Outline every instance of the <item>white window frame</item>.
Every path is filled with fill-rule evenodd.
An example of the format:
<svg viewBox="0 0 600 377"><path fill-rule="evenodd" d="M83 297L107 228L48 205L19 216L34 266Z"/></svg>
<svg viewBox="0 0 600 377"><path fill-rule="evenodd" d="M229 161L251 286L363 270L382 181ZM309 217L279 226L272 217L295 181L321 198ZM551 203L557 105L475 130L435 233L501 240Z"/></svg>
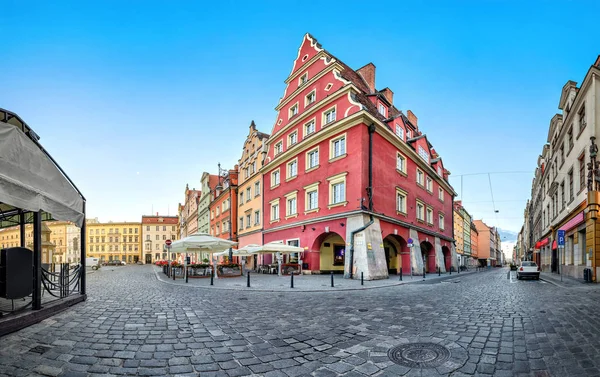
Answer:
<svg viewBox="0 0 600 377"><path fill-rule="evenodd" d="M396 159L396 170L406 175L407 173L407 161L406 157L399 152L397 152ZM401 161L402 166L399 166L400 164Z"/></svg>
<svg viewBox="0 0 600 377"><path fill-rule="evenodd" d="M279 167L271 172L271 188L279 186L281 182L280 169ZM276 183L274 182L277 181Z"/></svg>
<svg viewBox="0 0 600 377"><path fill-rule="evenodd" d="M322 117L322 127L324 127L330 124L335 122L337 119L337 105L336 105L324 111ZM328 121L329 115L329 114L333 113L333 118Z"/></svg>
<svg viewBox="0 0 600 377"><path fill-rule="evenodd" d="M304 187L303 188L305 191L305 214L309 212L318 211L319 209L319 188L320 182L316 182L312 184ZM316 206L312 208L310 201L309 194L314 192L316 195Z"/></svg>
<svg viewBox="0 0 600 377"><path fill-rule="evenodd" d="M271 222L275 222L280 220L279 202L279 198L276 199L270 202L270 220Z"/></svg>
<svg viewBox="0 0 600 377"><path fill-rule="evenodd" d="M433 181L431 177L427 176L426 176L425 180L426 184L426 190L431 193L433 192Z"/></svg>
<svg viewBox="0 0 600 377"><path fill-rule="evenodd" d="M443 231L445 230L445 216L441 213L438 214L439 229Z"/></svg>
<svg viewBox="0 0 600 377"><path fill-rule="evenodd" d="M418 153L421 158L428 163L430 162L430 155L428 151L420 145L418 147Z"/></svg>
<svg viewBox="0 0 600 377"><path fill-rule="evenodd" d="M254 184L254 189L255 193L254 196L256 197L260 195L260 181L256 181Z"/></svg>
<svg viewBox="0 0 600 377"><path fill-rule="evenodd" d="M426 218L425 220L428 225L433 225L433 208L429 206L427 206L426 209Z"/></svg>
<svg viewBox="0 0 600 377"><path fill-rule="evenodd" d="M378 105L378 111L382 116L386 117L387 110L386 107L383 103L379 102Z"/></svg>
<svg viewBox="0 0 600 377"><path fill-rule="evenodd" d="M283 151L283 142L281 139L279 142L275 143L274 148L274 155L276 156L282 153Z"/></svg>
<svg viewBox="0 0 600 377"><path fill-rule="evenodd" d="M298 175L298 159L297 157L287 163L286 166L286 181L288 181L297 177ZM292 171L292 166L295 166L295 171Z"/></svg>
<svg viewBox="0 0 600 377"><path fill-rule="evenodd" d="M294 217L298 215L298 203L297 196L298 190L296 190L292 192L285 195L286 215L286 219L290 217ZM292 202L293 204L293 208L289 206Z"/></svg>
<svg viewBox="0 0 600 377"><path fill-rule="evenodd" d="M328 178L327 179L329 183L329 208L341 205L347 205L347 186L346 182L347 172L344 172ZM335 186L339 184L343 184L343 196L340 201L334 202L334 194Z"/></svg>
<svg viewBox="0 0 600 377"><path fill-rule="evenodd" d="M411 130L407 128L406 131L406 138L407 140L411 138L412 138L412 132Z"/></svg>
<svg viewBox="0 0 600 377"><path fill-rule="evenodd" d="M424 184L425 174L420 168L416 168L416 182L423 187L424 187Z"/></svg>
<svg viewBox="0 0 600 377"><path fill-rule="evenodd" d="M299 77L298 81L298 85L299 87L307 83L308 81L308 72L305 72Z"/></svg>
<svg viewBox="0 0 600 377"><path fill-rule="evenodd" d="M330 160L337 159L344 157L346 154L347 138L347 134L345 133L343 134L338 136L330 140L330 154L329 158ZM336 155L335 144L337 142L343 139L344 140L343 145L344 145L343 149L343 153Z"/></svg>
<svg viewBox="0 0 600 377"><path fill-rule="evenodd" d="M318 168L320 164L319 161L320 156L319 155L319 148L318 146L310 150L305 153L305 171L307 171ZM316 154L316 163L313 165L311 165L311 157L315 152Z"/></svg>
<svg viewBox="0 0 600 377"><path fill-rule="evenodd" d="M416 219L422 222L425 222L425 204L419 200L417 200L416 207Z"/></svg>
<svg viewBox="0 0 600 377"><path fill-rule="evenodd" d="M313 89L312 91L308 93L305 97L305 107L316 102L316 89ZM310 101L310 98L312 94L313 99L314 100Z"/></svg>
<svg viewBox="0 0 600 377"><path fill-rule="evenodd" d="M256 210L258 211L254 211L254 224L255 226L260 225L260 210Z"/></svg>
<svg viewBox="0 0 600 377"><path fill-rule="evenodd" d="M401 125L396 123L395 126L395 133L400 139L404 141L404 130Z"/></svg>
<svg viewBox="0 0 600 377"><path fill-rule="evenodd" d="M298 143L298 134L297 130L288 135L288 148Z"/></svg>
<svg viewBox="0 0 600 377"><path fill-rule="evenodd" d="M407 214L407 202L408 196L407 192L403 190L398 187L396 187L396 207L397 213L405 215Z"/></svg>
<svg viewBox="0 0 600 377"><path fill-rule="evenodd" d="M314 118L308 121L309 122L304 123L303 128L303 138L305 138L310 135L315 133L316 131L316 118ZM311 125L312 123L312 132L308 132L308 126Z"/></svg>
<svg viewBox="0 0 600 377"><path fill-rule="evenodd" d="M444 191L440 186L438 189L438 199L443 202L444 202Z"/></svg>
<svg viewBox="0 0 600 377"><path fill-rule="evenodd" d="M290 119L295 116L299 114L299 103L297 102L290 106L288 114L288 119Z"/></svg>

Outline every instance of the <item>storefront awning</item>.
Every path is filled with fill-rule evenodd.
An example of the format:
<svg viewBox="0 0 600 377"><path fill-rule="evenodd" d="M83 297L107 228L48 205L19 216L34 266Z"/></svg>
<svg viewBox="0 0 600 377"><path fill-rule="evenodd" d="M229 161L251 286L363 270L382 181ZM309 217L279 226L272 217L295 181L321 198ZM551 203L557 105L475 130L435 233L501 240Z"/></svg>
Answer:
<svg viewBox="0 0 600 377"><path fill-rule="evenodd" d="M546 238L542 240L537 242L535 245L535 249L540 249L540 248L545 246L549 244L549 238Z"/></svg>
<svg viewBox="0 0 600 377"><path fill-rule="evenodd" d="M21 129L14 125L0 121L0 208L3 219L16 214L19 209L36 212L43 211L52 215L54 219L74 222L80 228L84 222L83 205L83 198L77 190L40 145L25 134Z"/></svg>
<svg viewBox="0 0 600 377"><path fill-rule="evenodd" d="M561 227L560 230L568 231L579 225L579 224L584 222L584 214L582 210L581 212L574 217Z"/></svg>
<svg viewBox="0 0 600 377"><path fill-rule="evenodd" d="M552 250L558 249L557 248L557 242L555 239L552 243Z"/></svg>

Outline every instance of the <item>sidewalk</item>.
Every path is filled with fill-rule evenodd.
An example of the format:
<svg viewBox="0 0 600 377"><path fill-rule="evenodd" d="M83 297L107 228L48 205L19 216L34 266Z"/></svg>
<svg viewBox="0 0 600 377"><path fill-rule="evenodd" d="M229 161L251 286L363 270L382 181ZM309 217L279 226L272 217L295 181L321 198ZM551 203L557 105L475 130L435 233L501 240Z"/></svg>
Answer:
<svg viewBox="0 0 600 377"><path fill-rule="evenodd" d="M364 281L364 285L361 285L360 279L346 279L340 274L334 274L334 287L331 287L331 275L294 275L294 288L291 288L291 276L281 276L264 274L250 273L250 288L247 287L247 276L214 279L214 285L210 286L210 278L189 278L186 284L184 279L173 280L168 278L159 267L153 266L153 270L158 280L166 284L181 285L195 288L248 291L287 292L330 292L384 288L407 284L415 284L420 283L431 284L453 279L458 279L462 277L482 272L470 271L448 274L427 274L424 280L422 276L403 276L401 281L399 275L392 275L387 279Z"/></svg>
<svg viewBox="0 0 600 377"><path fill-rule="evenodd" d="M555 273L547 272L540 272L540 279L547 282L558 286L564 288L569 288L586 286L590 286L596 283L586 283L583 279L576 279L571 277L563 276L561 282L561 275Z"/></svg>

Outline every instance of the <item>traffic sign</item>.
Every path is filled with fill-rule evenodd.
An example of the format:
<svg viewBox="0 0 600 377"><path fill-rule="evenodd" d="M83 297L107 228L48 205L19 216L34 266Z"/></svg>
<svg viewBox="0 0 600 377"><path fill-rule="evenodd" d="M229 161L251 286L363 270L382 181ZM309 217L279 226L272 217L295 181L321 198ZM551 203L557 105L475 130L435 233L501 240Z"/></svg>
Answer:
<svg viewBox="0 0 600 377"><path fill-rule="evenodd" d="M565 244L565 230L558 230L557 235L557 244L559 248L564 248Z"/></svg>
<svg viewBox="0 0 600 377"><path fill-rule="evenodd" d="M165 243L168 247L169 246L173 243L172 242L169 238L169 240L166 240Z"/></svg>
<svg viewBox="0 0 600 377"><path fill-rule="evenodd" d="M407 242L407 246L410 248L414 246L414 244L412 238L408 238Z"/></svg>

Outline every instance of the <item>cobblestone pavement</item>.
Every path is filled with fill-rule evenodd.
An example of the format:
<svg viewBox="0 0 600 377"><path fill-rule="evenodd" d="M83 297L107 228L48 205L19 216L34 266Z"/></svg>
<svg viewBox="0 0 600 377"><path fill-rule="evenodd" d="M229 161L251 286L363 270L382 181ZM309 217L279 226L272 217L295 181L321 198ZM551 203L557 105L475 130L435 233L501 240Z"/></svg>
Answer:
<svg viewBox="0 0 600 377"><path fill-rule="evenodd" d="M158 282L151 266L126 266L121 268L103 269L88 276L89 300L50 319L0 339L0 376L98 376L102 375L263 376L440 376L600 376L600 288L588 285L566 288L539 281L519 281L507 279L507 269L465 275L451 281L428 281L424 284L410 284L370 290L335 292L258 292L197 289ZM446 360L435 368L412 368L393 363L388 355L390 348L415 342L432 342L444 347ZM394 352L413 360L431 361L433 353L427 350Z"/></svg>

